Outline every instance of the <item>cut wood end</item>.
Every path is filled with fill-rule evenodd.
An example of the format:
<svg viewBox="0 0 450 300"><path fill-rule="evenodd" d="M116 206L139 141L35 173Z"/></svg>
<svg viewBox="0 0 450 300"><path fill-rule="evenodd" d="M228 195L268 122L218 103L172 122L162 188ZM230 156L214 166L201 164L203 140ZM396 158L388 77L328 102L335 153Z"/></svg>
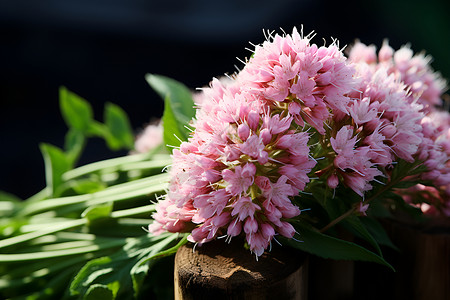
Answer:
<svg viewBox="0 0 450 300"><path fill-rule="evenodd" d="M277 245L271 252L265 252L257 261L255 256L248 250L244 249L244 241L235 238L229 245L222 240L217 240L206 243L201 247L197 246L193 252L193 244L186 244L178 250L175 259L175 281L176 299L201 299L210 295L214 295L215 299L245 299L238 296L243 294L246 299L268 299L269 295L274 295L281 300L280 295L291 295L288 299L304 299L299 296L306 293L305 277L302 273L306 271L306 254L292 249L286 246L282 247Z"/></svg>

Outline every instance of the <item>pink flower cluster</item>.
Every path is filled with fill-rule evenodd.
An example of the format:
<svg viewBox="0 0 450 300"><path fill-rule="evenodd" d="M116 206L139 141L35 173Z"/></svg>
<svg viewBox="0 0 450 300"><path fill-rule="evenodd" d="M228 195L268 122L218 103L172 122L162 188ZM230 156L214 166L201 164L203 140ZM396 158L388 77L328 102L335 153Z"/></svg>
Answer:
<svg viewBox="0 0 450 300"><path fill-rule="evenodd" d="M429 64L432 59L422 54L414 55L410 47L404 46L399 50L395 51L385 41L377 56L375 46L367 46L359 42L354 45L349 54L349 59L357 63L359 69L363 69L370 75L362 77L370 78L371 74L383 70L404 84L404 90L408 91L406 101L417 108L416 103L421 105L420 110L422 115L407 113L405 119L410 125L415 127L413 135L406 137L403 149L414 147L415 151L411 151L414 156L405 157L395 146L399 140L393 140L394 144L393 149L402 158L406 160L417 159L424 162L427 171L419 175L421 180L429 185L420 184L405 191L400 192L406 201L423 207L424 212L430 214L441 213L450 217L450 114L442 109L442 95L446 89L446 83L438 73L433 72ZM390 110L405 111L405 108L394 108ZM394 122L401 125L402 120ZM415 120L413 125L411 119Z"/></svg>
<svg viewBox="0 0 450 300"><path fill-rule="evenodd" d="M331 127L336 133L332 132L330 140L332 148L336 154L331 176L339 175L345 184L361 196L373 187L370 183L378 176L384 175L381 170L400 158L412 163L422 139L420 121L423 116L418 105L412 104L405 101L407 94L402 83L393 77L387 74L386 70L381 68L375 71L362 64L356 64L359 83L355 90L349 94L354 100L348 106L349 115L333 114ZM335 183L329 183L330 187L335 188Z"/></svg>
<svg viewBox="0 0 450 300"><path fill-rule="evenodd" d="M354 69L346 63L346 59L335 45L319 48L294 30L293 34L284 37L278 36L256 48L253 57L235 79L225 85L215 79L209 89L204 90L194 124L195 130L191 138L173 153L173 165L170 171L172 177L168 194L158 205L150 231L156 233L167 230L172 232L191 231L189 240L200 244L224 235L230 238L243 233L252 251L259 257L277 234L290 238L294 236L295 230L288 220L300 214L300 209L290 201L303 190L309 181L308 175L317 162L310 157L308 126L311 126L324 133L324 123L330 116L329 106L345 110L345 104L351 100L344 95L352 90Z"/></svg>
<svg viewBox="0 0 450 300"><path fill-rule="evenodd" d="M424 80L424 85L433 86L437 77L413 77L410 70L412 66L400 59L385 65L376 64L375 50L360 44L354 47L348 61L336 44L320 47L310 43L311 36L305 37L295 29L291 35L275 35L261 45L255 47L254 53L240 72L228 80L213 80L210 86L194 98L198 108L192 124L195 129L189 139L173 152L173 164L170 169L171 179L167 194L158 204L153 223L149 227L150 232L157 234L163 232L190 232L188 239L192 242L202 244L218 237L230 238L244 234L251 251L257 256L261 255L277 234L291 239L296 231L288 221L302 213L294 201L302 201L299 195L310 181L310 176L317 176L331 188L336 188L341 184L363 197L365 192L371 189L377 176L386 176L385 169L399 159L412 162L432 148L439 152L445 146L448 151L448 139L439 147L425 144L424 139L429 138L436 146L440 138L423 131L424 120L423 101L416 100L419 94L430 103L435 104L434 93L423 86L421 91L410 92L399 74L409 74L412 80ZM435 154L427 158L432 169L443 171L442 163L445 159ZM384 48L380 60L391 60L393 54ZM368 206L361 203L361 214ZM431 166L431 157L436 160L436 166ZM393 71L395 66L403 71Z"/></svg>
<svg viewBox="0 0 450 300"><path fill-rule="evenodd" d="M424 136L420 146L418 158L424 161L427 171L418 176L425 183L429 183L425 185L420 184L407 191L403 191L404 197L406 201L420 206L425 213L433 215L441 214L446 216L450 216L450 114L445 111L434 110L421 120L422 130Z"/></svg>
<svg viewBox="0 0 450 300"><path fill-rule="evenodd" d="M365 63L376 69L379 68L385 68L389 74L393 74L398 79L403 82L409 91L408 102L416 101L423 106L423 110L428 111L432 110L437 106L442 106L442 95L446 89L446 81L442 78L440 74L433 71L430 65L432 58L421 53L415 55L409 46L404 46L395 52L390 46L385 40L377 55L375 45L368 46L360 42L355 43L349 53L349 59L354 62L361 63Z"/></svg>

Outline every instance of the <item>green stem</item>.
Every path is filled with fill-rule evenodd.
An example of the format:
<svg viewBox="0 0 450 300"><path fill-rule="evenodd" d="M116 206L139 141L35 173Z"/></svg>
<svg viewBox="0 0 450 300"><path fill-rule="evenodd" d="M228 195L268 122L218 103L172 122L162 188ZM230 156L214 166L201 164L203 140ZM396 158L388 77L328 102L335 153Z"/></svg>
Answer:
<svg viewBox="0 0 450 300"><path fill-rule="evenodd" d="M89 206L103 203L129 199L151 194L166 189L168 182L169 174L163 172L162 174L154 175L148 178L144 178L110 187L104 190L95 193L73 196L49 199L33 203L25 207L18 215L21 216L26 216L35 214L39 212L53 210L62 207L77 204L81 204L79 208L87 207Z"/></svg>
<svg viewBox="0 0 450 300"><path fill-rule="evenodd" d="M135 154L106 160L96 162L68 171L62 175L64 181L70 180L84 175L106 169L120 169L130 163L134 163L149 160L150 158L155 162L153 167L159 166L160 167L165 167L169 157L171 156L164 154L156 155L150 152L150 153ZM158 165L158 161L162 162Z"/></svg>
<svg viewBox="0 0 450 300"><path fill-rule="evenodd" d="M52 251L70 249L85 247L94 245L96 243L92 241L85 241L81 241L59 242L55 242L50 244L44 245L38 245L33 247L27 248L27 252L39 252Z"/></svg>
<svg viewBox="0 0 450 300"><path fill-rule="evenodd" d="M376 193L369 198L364 201L365 205L376 199L381 195L387 191L391 189L397 184L410 175L410 172L416 168L418 164L417 165L413 165L409 171L403 176L398 176L400 177L395 178L388 182L383 186L378 189ZM355 212L357 208L353 207L337 218L332 221L320 230L321 233L325 232L329 229L337 224L341 221Z"/></svg>
<svg viewBox="0 0 450 300"><path fill-rule="evenodd" d="M326 226L319 230L320 233L323 233L343 220L354 213L355 209L356 208L352 208L337 218L333 220L328 224Z"/></svg>
<svg viewBox="0 0 450 300"><path fill-rule="evenodd" d="M82 226L87 224L87 219L79 219L67 221L63 223L58 224L50 223L41 230L28 233L6 239L0 241L0 249L6 247L25 242L57 232ZM140 207L128 209L117 211L112 212L111 215L112 218L122 218L145 213L149 213L155 210L155 204Z"/></svg>
<svg viewBox="0 0 450 300"><path fill-rule="evenodd" d="M141 259L137 265L138 266L140 266L149 261L153 259L170 255L176 253L176 252L180 246L184 245L187 241L187 235L188 237L187 233L176 245L170 248L152 255L148 257ZM164 247L169 244L174 240L177 239L177 235L173 234L172 236L166 238L158 243L158 248L160 247Z"/></svg>
<svg viewBox="0 0 450 300"><path fill-rule="evenodd" d="M40 191L24 201L24 203L30 203L40 201L50 196L51 194L51 190L48 188L50 187L46 187Z"/></svg>
<svg viewBox="0 0 450 300"><path fill-rule="evenodd" d="M32 232L17 236L0 241L0 249L9 246L17 244L31 240L40 237L60 231L71 229L87 224L87 219L78 219L67 222L66 223L52 226L50 228L39 231Z"/></svg>
<svg viewBox="0 0 450 300"><path fill-rule="evenodd" d="M156 207L156 205L154 204L150 204L152 205L149 205L133 208L117 211L112 212L111 215L112 218L119 218L128 217L141 214L148 213L155 211Z"/></svg>
<svg viewBox="0 0 450 300"><path fill-rule="evenodd" d="M20 283L26 282L27 277L33 277L35 278L45 276L52 273L69 267L76 264L81 263L94 258L94 254L88 253L87 254L74 256L75 257L64 257L56 258L50 261L50 262L46 260L37 262L29 263L31 262L25 262L18 267L8 270L8 272L0 277L0 288L7 286L11 286L13 280L19 280L17 279L13 279L18 277L21 279ZM30 274L26 277L23 277L24 274Z"/></svg>
<svg viewBox="0 0 450 300"><path fill-rule="evenodd" d="M31 261L43 259L53 258L65 256L82 254L94 252L106 249L111 248L122 246L126 243L125 239L114 240L108 241L102 243L98 243L94 245L76 248L60 250L51 251L43 252L25 253L21 254L0 254L0 262L6 263L7 262L14 262Z"/></svg>
<svg viewBox="0 0 450 300"><path fill-rule="evenodd" d="M151 169L160 169L165 167L171 164L173 160L169 157L166 158L157 160L146 161L140 162L135 162L124 165L119 169L122 171L140 170Z"/></svg>

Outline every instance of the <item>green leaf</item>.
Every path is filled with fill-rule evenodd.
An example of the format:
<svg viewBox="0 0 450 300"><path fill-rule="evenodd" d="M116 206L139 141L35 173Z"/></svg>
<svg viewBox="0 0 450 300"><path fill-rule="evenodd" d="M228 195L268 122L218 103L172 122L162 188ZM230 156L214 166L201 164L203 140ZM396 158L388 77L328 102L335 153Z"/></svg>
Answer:
<svg viewBox="0 0 450 300"><path fill-rule="evenodd" d="M59 148L49 144L41 143L40 147L44 160L45 168L45 172L46 182L52 193L55 194L57 189L63 182L62 178L62 174L66 172L72 168L72 162L70 158Z"/></svg>
<svg viewBox="0 0 450 300"><path fill-rule="evenodd" d="M70 128L65 137L65 143L64 148L67 156L70 160L73 166L75 164L79 158L85 145L86 139L85 135L80 131L76 129L72 128Z"/></svg>
<svg viewBox="0 0 450 300"><path fill-rule="evenodd" d="M175 116L171 108L171 103L168 95L165 101L165 107L162 119L164 132L163 133L163 137L165 144L169 147L169 151L171 147L179 147L182 141L186 141L188 137L188 133L179 128L180 125Z"/></svg>
<svg viewBox="0 0 450 300"><path fill-rule="evenodd" d="M402 189L409 188L418 184L421 181L401 181L397 183L393 186L393 188L398 189Z"/></svg>
<svg viewBox="0 0 450 300"><path fill-rule="evenodd" d="M134 291L136 296L139 294L140 288L142 285L146 275L152 263L156 260L163 257L172 255L176 253L179 248L187 242L187 235L185 235L176 245L166 250L157 252L150 253L146 256L145 256L134 265L130 272L132 279ZM147 263L150 262L150 264Z"/></svg>
<svg viewBox="0 0 450 300"><path fill-rule="evenodd" d="M134 286L131 275L131 271L145 257L152 256L161 252L168 248L176 238L176 234L164 234L157 237L153 236L145 236L138 238L131 238L127 239L127 244L120 250L109 256L91 260L83 267L75 277L70 286L70 291L72 295L85 295L92 285L100 285L105 286L111 289L111 286L117 287L114 283L119 281L120 285L116 291L118 299L122 295L128 297L133 294L137 295L140 289L141 279L134 282L139 286ZM139 273L146 274L148 268L137 269L134 274Z"/></svg>
<svg viewBox="0 0 450 300"><path fill-rule="evenodd" d="M78 194L89 194L93 193L98 192L105 189L107 187L106 184L94 177L95 178L89 179L74 180L69 182L69 186Z"/></svg>
<svg viewBox="0 0 450 300"><path fill-rule="evenodd" d="M343 209L343 203L337 201L333 197L333 193L331 189L321 181L316 181L311 186L308 191L311 193L314 198L326 211L331 219L335 219L345 211L345 206Z"/></svg>
<svg viewBox="0 0 450 300"><path fill-rule="evenodd" d="M20 198L10 193L3 191L0 190L0 201L3 201L16 203L20 203L23 201Z"/></svg>
<svg viewBox="0 0 450 300"><path fill-rule="evenodd" d="M118 291L120 287L120 283L116 281L108 285L96 284L90 286L87 291L83 298L83 299L88 300L96 300L100 299L105 300L111 299L112 300L116 298L117 292Z"/></svg>
<svg viewBox="0 0 450 300"><path fill-rule="evenodd" d="M126 168L127 165L135 163L150 162L154 163L156 168L160 167L162 168L170 163L171 159L170 155L164 154L154 155L158 149L154 149L154 150L147 153L135 154L120 157L116 158L99 161L73 169L63 175L64 180L70 180L79 177L87 175L93 173L100 173L106 170L110 170L117 171L121 169Z"/></svg>
<svg viewBox="0 0 450 300"><path fill-rule="evenodd" d="M164 131L164 140L167 145L176 147L180 145L180 140L185 141L189 135L189 131L186 127L195 115L195 111L191 93L187 87L180 83L172 79L158 75L149 74L145 77L151 86L164 100L165 106L162 120Z"/></svg>
<svg viewBox="0 0 450 300"><path fill-rule="evenodd" d="M329 236L321 233L311 228L311 226L305 223L296 223L295 226L300 235L302 242L295 241L291 239L286 241L287 244L293 247L312 254L325 258L329 258L339 260L357 260L375 262L386 266L394 270L392 266L388 263L380 256L356 244Z"/></svg>
<svg viewBox="0 0 450 300"><path fill-rule="evenodd" d="M110 268L102 268L103 265L107 265L113 261L111 257L102 257L91 260L82 268L74 278L71 283L70 288L71 295L87 294L86 293L92 282L98 277L103 276L101 275L109 273L113 270Z"/></svg>
<svg viewBox="0 0 450 300"><path fill-rule="evenodd" d="M93 136L97 137L104 138L110 134L107 126L104 124L94 120L90 123L88 130L87 128L87 133L89 136Z"/></svg>
<svg viewBox="0 0 450 300"><path fill-rule="evenodd" d="M89 128L90 124L93 120L93 113L92 108L88 102L82 98L66 89L65 87L60 87L60 107L62 115L68 127L78 130L82 132L86 132Z"/></svg>
<svg viewBox="0 0 450 300"><path fill-rule="evenodd" d="M376 240L367 229L364 224L360 220L365 218L364 217L360 218L354 215L353 215L344 219L341 223L347 230L366 241L375 248L379 255L382 256L382 252Z"/></svg>
<svg viewBox="0 0 450 300"><path fill-rule="evenodd" d="M88 207L81 215L82 218L87 218L89 224L98 219L111 217L110 216L113 209L113 205L112 202L102 204Z"/></svg>
<svg viewBox="0 0 450 300"><path fill-rule="evenodd" d="M368 217L363 217L365 218L361 218L361 221L379 244L390 247L391 248L398 251L400 250L395 246L391 240L383 227L376 219Z"/></svg>
<svg viewBox="0 0 450 300"><path fill-rule="evenodd" d="M367 211L367 215L370 217L377 218L387 218L392 217L392 214L386 204L381 201L376 200L371 202L369 207Z"/></svg>
<svg viewBox="0 0 450 300"><path fill-rule="evenodd" d="M0 218L5 218L11 216L19 209L23 206L21 199L14 195L3 191L0 191ZM3 224L7 225L5 219L3 223L0 219L0 235L2 234L1 232L2 224Z"/></svg>
<svg viewBox="0 0 450 300"><path fill-rule="evenodd" d="M192 95L190 91L186 86L181 83L177 81L164 76L152 74L147 74L146 79L152 88L159 94L162 99L166 99L169 95L171 106L175 116L181 124L186 124L194 117L195 113L194 104L192 99Z"/></svg>
<svg viewBox="0 0 450 300"><path fill-rule="evenodd" d="M404 211L410 215L414 220L419 221L423 221L424 219L424 215L420 209L421 208L415 207L413 206L408 203L405 202L403 198L399 195L392 192L387 192L385 195L386 198L392 200L395 205L396 209L399 209Z"/></svg>
<svg viewBox="0 0 450 300"><path fill-rule="evenodd" d="M148 197L149 194L164 191L167 187L169 175L168 173L162 173L160 174L112 186L106 189L93 194L81 195L60 198L48 199L33 203L31 203L24 208L20 213L21 216L30 215L50 210L56 210L61 212L65 206L70 211L84 209L90 206L109 202L122 201L139 197Z"/></svg>
<svg viewBox="0 0 450 300"><path fill-rule="evenodd" d="M111 103L107 103L105 107L104 117L106 126L107 126L109 134L105 137L108 144L110 148L114 150L118 150L122 148L129 150L133 149L134 145L134 136L130 124L128 117L124 111L120 107L116 105Z"/></svg>

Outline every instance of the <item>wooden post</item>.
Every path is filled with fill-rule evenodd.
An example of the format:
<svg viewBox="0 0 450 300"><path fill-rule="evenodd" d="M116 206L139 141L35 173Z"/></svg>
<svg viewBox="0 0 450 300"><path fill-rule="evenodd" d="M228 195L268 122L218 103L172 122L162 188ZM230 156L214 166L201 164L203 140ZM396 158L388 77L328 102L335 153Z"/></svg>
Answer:
<svg viewBox="0 0 450 300"><path fill-rule="evenodd" d="M388 231L394 244L399 247L401 253L397 262L396 285L395 295L399 297L395 299L422 299L445 300L450 299L450 222L447 220L439 224L438 220L426 225L419 229L399 223L390 222ZM411 295L407 298L401 298L409 294Z"/></svg>
<svg viewBox="0 0 450 300"><path fill-rule="evenodd" d="M438 220L433 220L423 223L408 222L398 217L398 220L383 220L382 223L393 243L398 247L399 251L386 248L383 252L386 260L392 264L397 272L393 272L382 266L366 263L357 262L355 270L355 299L381 299L412 300L450 300L450 220L446 219Z"/></svg>
<svg viewBox="0 0 450 300"><path fill-rule="evenodd" d="M211 241L193 250L193 244L189 243L181 247L178 251L175 258L175 300L192 300L211 299L215 300L228 299L262 300L267 299L290 299L307 300L307 255L286 246L275 245L271 252L266 251L257 261L254 255L244 248L243 242L235 238L229 245L223 240Z"/></svg>

